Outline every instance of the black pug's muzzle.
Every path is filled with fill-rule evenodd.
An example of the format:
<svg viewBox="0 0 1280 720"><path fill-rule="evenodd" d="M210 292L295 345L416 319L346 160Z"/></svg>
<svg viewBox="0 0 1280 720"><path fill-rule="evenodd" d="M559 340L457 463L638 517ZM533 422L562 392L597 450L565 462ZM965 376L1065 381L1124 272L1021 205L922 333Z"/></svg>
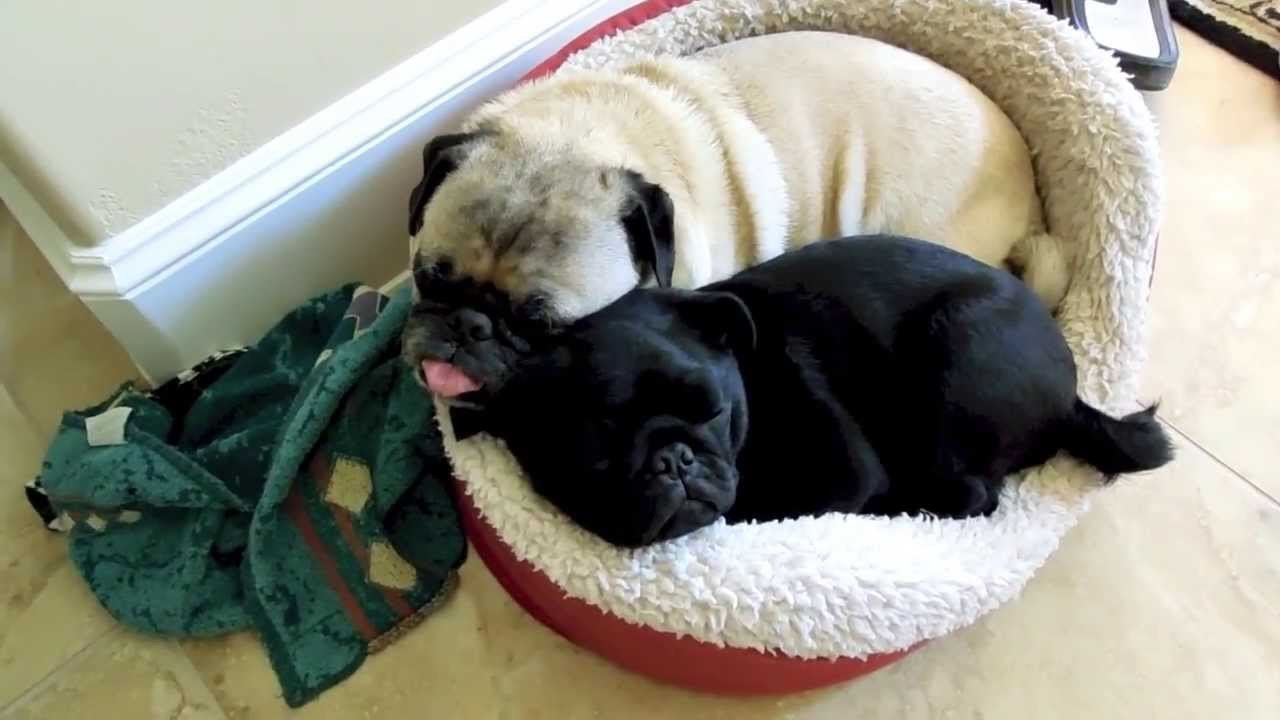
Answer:
<svg viewBox="0 0 1280 720"><path fill-rule="evenodd" d="M638 536L620 544L644 545L685 535L713 523L729 511L736 497L738 475L733 463L724 460L714 437L702 437L703 433L665 419L655 419L639 434L648 442L638 442L637 446L646 448L630 481L643 494L643 500L634 504L646 520Z"/></svg>

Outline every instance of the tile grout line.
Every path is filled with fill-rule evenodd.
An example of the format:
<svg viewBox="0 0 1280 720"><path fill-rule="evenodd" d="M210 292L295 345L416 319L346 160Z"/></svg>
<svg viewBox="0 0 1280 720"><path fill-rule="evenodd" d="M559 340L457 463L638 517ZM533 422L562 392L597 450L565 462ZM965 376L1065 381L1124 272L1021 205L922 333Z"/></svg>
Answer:
<svg viewBox="0 0 1280 720"><path fill-rule="evenodd" d="M1271 494L1196 440L1166 417L1158 416L1161 421L1192 445L1208 456L1215 462L1273 504L1280 507L1280 500Z"/></svg>
<svg viewBox="0 0 1280 720"><path fill-rule="evenodd" d="M74 663L89 650L111 634L114 629L112 625L108 625L82 647L37 680L10 701L0 706L0 716L6 715L10 710L15 709L31 699L48 686L56 676Z"/></svg>
<svg viewBox="0 0 1280 720"><path fill-rule="evenodd" d="M198 681L214 708L218 711L221 720L226 720L231 717L218 694L214 691L205 675L194 663L182 642L182 638L168 637L167 641L186 665L186 669L194 680ZM219 637L225 640L231 634L225 634ZM186 689L184 686L183 691L184 700L186 697Z"/></svg>

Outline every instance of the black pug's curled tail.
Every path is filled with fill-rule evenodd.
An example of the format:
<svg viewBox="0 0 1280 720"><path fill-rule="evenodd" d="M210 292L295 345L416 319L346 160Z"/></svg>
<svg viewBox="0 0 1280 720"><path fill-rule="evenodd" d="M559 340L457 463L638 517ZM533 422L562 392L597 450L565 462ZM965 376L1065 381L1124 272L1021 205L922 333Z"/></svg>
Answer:
<svg viewBox="0 0 1280 720"><path fill-rule="evenodd" d="M1155 469L1168 463L1173 457L1172 445L1165 431L1155 416L1156 405L1117 420L1077 398L1063 435L1063 450L1094 467L1106 476L1108 481L1118 475Z"/></svg>

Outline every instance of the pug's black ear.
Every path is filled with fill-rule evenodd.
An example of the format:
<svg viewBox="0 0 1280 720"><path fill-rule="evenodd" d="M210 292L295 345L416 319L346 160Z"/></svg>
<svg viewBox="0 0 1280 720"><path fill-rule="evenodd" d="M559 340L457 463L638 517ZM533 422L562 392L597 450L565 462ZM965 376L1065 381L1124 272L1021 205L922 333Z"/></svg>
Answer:
<svg viewBox="0 0 1280 720"><path fill-rule="evenodd" d="M709 342L738 353L746 353L755 349L757 341L757 332L753 317L748 307L742 300L732 293L715 291L691 291L679 304L681 316Z"/></svg>
<svg viewBox="0 0 1280 720"><path fill-rule="evenodd" d="M659 186L649 182L640 174L632 171L625 171L625 179L629 187L629 196L623 209L622 223L627 235L633 259L641 269L642 275L652 276L659 287L670 287L674 270L674 208L669 195Z"/></svg>
<svg viewBox="0 0 1280 720"><path fill-rule="evenodd" d="M408 226L410 236L416 236L422 227L425 207L442 182L458 167L458 158L453 149L483 134L482 132L470 132L442 135L437 137L428 142L423 149L423 174L421 180L411 193L409 205L409 217Z"/></svg>

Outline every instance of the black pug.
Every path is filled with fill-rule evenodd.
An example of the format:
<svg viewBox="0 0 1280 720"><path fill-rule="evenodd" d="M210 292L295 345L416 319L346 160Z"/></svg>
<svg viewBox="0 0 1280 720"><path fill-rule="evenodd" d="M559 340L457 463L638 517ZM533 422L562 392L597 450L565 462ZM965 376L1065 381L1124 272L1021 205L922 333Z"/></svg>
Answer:
<svg viewBox="0 0 1280 720"><path fill-rule="evenodd" d="M1074 359L1048 310L1019 279L939 245L900 237L872 236L822 242L791 252L700 290L640 289L568 327L551 346L530 356L485 409L453 408L454 429L460 439L483 430L503 439L538 491L586 529L619 546L639 546L680 536L725 517L729 522L774 520L835 511L874 514L925 513L954 518L991 513L1006 475L1045 462L1062 449L1110 476L1156 468L1171 460L1171 444L1150 408L1116 420L1078 398Z"/></svg>

